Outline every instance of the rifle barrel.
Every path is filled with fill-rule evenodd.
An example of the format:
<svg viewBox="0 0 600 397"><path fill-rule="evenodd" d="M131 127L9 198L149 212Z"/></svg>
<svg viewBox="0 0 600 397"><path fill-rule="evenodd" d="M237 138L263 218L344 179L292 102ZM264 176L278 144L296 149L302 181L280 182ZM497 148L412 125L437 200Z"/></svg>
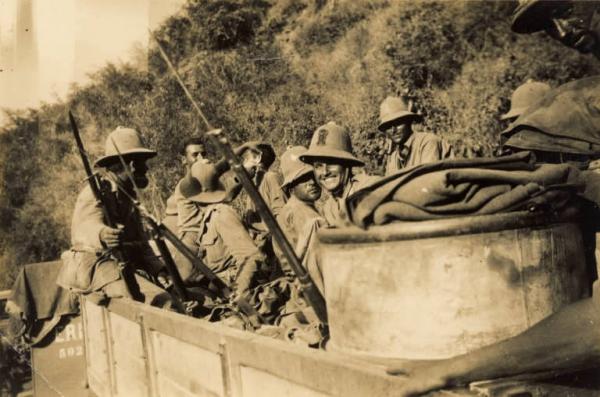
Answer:
<svg viewBox="0 0 600 397"><path fill-rule="evenodd" d="M225 157L230 163L231 169L235 172L243 186L255 205L262 219L269 229L275 241L279 246L302 285L303 292L308 302L313 308L317 316L322 323L327 323L327 317L325 300L304 268L296 255L294 250L250 177L244 168L238 157L233 151L226 138L222 136L221 130L217 130L207 133L212 142L218 147Z"/></svg>

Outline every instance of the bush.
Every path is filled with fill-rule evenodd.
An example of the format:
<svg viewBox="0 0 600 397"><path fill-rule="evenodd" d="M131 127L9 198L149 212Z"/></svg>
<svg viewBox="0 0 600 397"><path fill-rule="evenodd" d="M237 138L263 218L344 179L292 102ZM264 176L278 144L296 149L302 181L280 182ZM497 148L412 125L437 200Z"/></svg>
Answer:
<svg viewBox="0 0 600 397"><path fill-rule="evenodd" d="M382 136L377 130L379 104L388 95L409 94L426 118L417 128L434 132L453 143L459 156L489 155L503 126L497 119L508 109L510 93L530 77L556 85L600 71L600 63L549 40L543 34L517 35L510 32L509 21L513 6L510 2L434 1L420 2L373 0L333 0L327 1L287 0L272 2L256 0L190 0L181 14L170 17L155 33L213 127L224 127L234 145L250 139L271 141L279 154L290 144L307 145L313 130L332 119L350 129L356 153L367 161L369 172L380 171L382 156ZM66 117L68 109L73 109L92 160L103 153L105 136L118 125L135 127L159 154L150 164L152 181L143 198L152 210L159 212L182 172L178 157L183 140L207 130L153 45L148 52L148 71L142 71L130 65L107 65L92 76L91 83L75 88L65 103L47 104L37 109L9 113L10 121L0 133L0 288L8 288L21 264L54 259L69 245L69 222L74 201L83 184L84 176Z"/></svg>

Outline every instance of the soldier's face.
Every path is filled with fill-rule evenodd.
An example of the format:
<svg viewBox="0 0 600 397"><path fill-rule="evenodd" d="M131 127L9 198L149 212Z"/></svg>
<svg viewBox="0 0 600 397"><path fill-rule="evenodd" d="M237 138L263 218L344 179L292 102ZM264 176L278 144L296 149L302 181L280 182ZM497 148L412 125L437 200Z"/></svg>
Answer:
<svg viewBox="0 0 600 397"><path fill-rule="evenodd" d="M184 162L187 167L191 167L196 161L201 160L206 158L206 151L204 145L195 144L191 144L186 147L185 151Z"/></svg>
<svg viewBox="0 0 600 397"><path fill-rule="evenodd" d="M142 189L148 186L149 182L147 175L148 168L146 164L146 160L133 160L130 164L130 168L133 175L133 178L138 188Z"/></svg>
<svg viewBox="0 0 600 397"><path fill-rule="evenodd" d="M402 144L408 139L412 132L411 125L410 123L405 123L393 126L387 131L387 133L389 138L396 144Z"/></svg>
<svg viewBox="0 0 600 397"><path fill-rule="evenodd" d="M342 190L347 178L348 172L348 168L341 164L330 162L326 160L321 160L313 163L315 177L320 186L326 190L332 193L338 192Z"/></svg>
<svg viewBox="0 0 600 397"><path fill-rule="evenodd" d="M297 182L292 189L292 193L300 200L306 202L313 202L319 199L321 193L321 189L315 180L313 174L307 174L298 181Z"/></svg>
<svg viewBox="0 0 600 397"><path fill-rule="evenodd" d="M242 156L242 160L243 166L250 175L250 176L254 176L261 165L262 156L262 152L257 150L252 149L248 149L243 152Z"/></svg>
<svg viewBox="0 0 600 397"><path fill-rule="evenodd" d="M589 53L599 48L600 25L598 19L600 14L596 11L599 6L597 2L587 1L574 1L556 8L546 27L546 32L552 37L565 45L578 50L583 53Z"/></svg>

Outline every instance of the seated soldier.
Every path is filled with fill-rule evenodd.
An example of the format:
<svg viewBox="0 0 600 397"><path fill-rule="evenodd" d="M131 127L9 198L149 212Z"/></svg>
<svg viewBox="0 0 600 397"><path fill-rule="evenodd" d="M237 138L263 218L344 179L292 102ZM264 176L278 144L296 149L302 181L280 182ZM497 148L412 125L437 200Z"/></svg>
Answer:
<svg viewBox="0 0 600 397"><path fill-rule="evenodd" d="M385 176L395 173L401 169L453 157L453 153L449 144L437 135L429 132L413 132L412 124L423 120L422 115L413 112L409 103L402 97L395 97L389 96L380 104L380 122L378 129L387 135L387 149L385 167Z"/></svg>
<svg viewBox="0 0 600 397"><path fill-rule="evenodd" d="M534 81L530 79L523 84L516 88L511 96L511 106L508 112L502 115L500 119L509 123L513 122L531 106L539 102L552 88L547 84L542 82Z"/></svg>
<svg viewBox="0 0 600 397"><path fill-rule="evenodd" d="M181 184L188 177L192 166L198 161L206 165L210 162L203 160L187 163L187 175L178 182L171 197L167 201L167 210L163 219L163 223L177 235L187 247L200 258L204 253L196 242L198 230L198 226L201 222L203 215L203 207L183 196L181 192ZM192 285L202 279L202 275L182 253L177 250L170 244L168 244L174 260L182 279L186 285ZM229 164L224 158L214 164L216 172L220 175L229 170ZM249 149L253 147L251 143L245 143L234 150L237 155L241 155ZM253 158L244 162L247 170L252 173L257 166Z"/></svg>
<svg viewBox="0 0 600 397"><path fill-rule="evenodd" d="M269 169L277 157L271 145L266 143L255 141L247 142L248 149L243 152L241 156L243 161L248 161L255 162L259 164L255 173L254 181L265 202L275 217L278 215L281 209L285 204L287 199L281 187L281 180L279 174ZM253 202L247 196L245 214L245 222L247 226L253 229L258 233L268 233L268 230L257 211Z"/></svg>
<svg viewBox="0 0 600 397"><path fill-rule="evenodd" d="M309 250L314 242L316 230L327 222L320 216L315 207L315 203L320 197L321 189L314 178L313 168L299 160L299 156L306 152L307 148L300 146L295 146L288 149L281 157L281 168L284 179L282 188L289 196L288 201L277 216L277 220L290 243L295 249L296 254L305 266L319 289L323 293L322 276ZM289 276L295 275L277 246L275 251L279 259L284 273Z"/></svg>
<svg viewBox="0 0 600 397"><path fill-rule="evenodd" d="M508 112L500 116L500 121L501 120L509 125L516 121L517 118L526 111L529 107L534 105L540 101L551 89L551 88L548 84L531 80L528 81L516 88L511 96L511 106ZM501 132L500 139L500 147L495 148L495 155L499 156L505 152L501 146L504 145L507 139L506 134L510 129L510 125L508 128Z"/></svg>
<svg viewBox="0 0 600 397"><path fill-rule="evenodd" d="M388 373L405 376L405 382L397 392L397 396L412 396L424 394L429 391L449 386L464 385L476 380L490 379L526 373L532 373L550 370L568 370L600 367L600 332L597 325L600 321L600 292L597 280L591 297L570 304L536 324L519 335L462 355L441 360L397 364L388 369ZM533 150L545 161L586 163L589 158L597 156L597 138L599 114L593 104L597 103L598 79L593 77L563 85L544 97L543 101L530 109L511 126L512 133L506 145L517 150ZM553 38L583 53L592 53L600 58L600 42L597 37L600 30L600 14L597 2L554 1L544 0L520 0L513 17L512 30L519 33L529 33L544 30ZM600 203L597 179L588 174L584 196L596 203ZM597 223L597 217L592 217L589 223Z"/></svg>
<svg viewBox="0 0 600 397"><path fill-rule="evenodd" d="M259 192L274 216L278 215L281 209L285 204L287 198L281 188L281 179L279 174L269 169L276 157L275 153L271 145L263 142L253 141L247 143L249 149L243 152L241 156L243 161L257 163L258 165L254 177L254 182L257 187ZM273 271L278 269L278 265L272 261L276 259L273 249L273 244L269 230L257 210L255 205L248 195L245 196L245 206L243 218L246 226L255 243L267 257L269 261L269 266Z"/></svg>
<svg viewBox="0 0 600 397"><path fill-rule="evenodd" d="M236 198L240 190L240 185L230 173L224 174L223 168L216 164L205 164L196 162L188 173L178 185L182 196L186 200L186 210L193 210L194 215L190 218L188 213L180 211L180 216L189 219L194 219L194 224L190 223L187 233L189 237L183 240L188 244L193 244L195 249L204 259L205 264L227 283L234 283L237 295L246 295L252 287L258 272L265 261L265 257L256 246L233 207L227 204ZM245 168L252 173L256 164L245 163Z"/></svg>
<svg viewBox="0 0 600 397"><path fill-rule="evenodd" d="M186 173L190 170L191 166L197 161L207 163L211 162L206 157L206 150L202 138L196 137L185 140L180 157ZM178 203L181 198L176 187L173 194L168 198L166 204L165 217L162 222L175 233L177 229L177 217L178 213L177 209Z"/></svg>
<svg viewBox="0 0 600 397"><path fill-rule="evenodd" d="M358 190L377 179L363 173L354 175L352 167L362 167L366 164L352 154L352 148L350 136L346 130L333 122L329 122L317 129L314 133L308 150L300 156L300 160L313 166L315 178L319 184L329 195L319 211L331 227L338 227L343 226L348 222L345 204L345 199Z"/></svg>
<svg viewBox="0 0 600 397"><path fill-rule="evenodd" d="M144 188L148 185L146 160L155 156L156 152L145 147L137 131L129 128L119 127L111 132L106 142L105 155L96 161L95 166L104 169L101 178L109 215L118 227L110 227L101 207L89 185L85 186L78 196L73 214L71 229L72 248L62 254L63 265L56 282L64 288L84 293L98 292L102 297L126 297L152 304L161 305L169 301L168 295L163 289L139 274L147 274L153 279L167 279L162 263L156 256L150 246L138 214L132 203L119 188L123 189L131 196L135 197L135 190L120 160L114 145L116 145L130 169L134 180L139 188ZM116 256L117 250L122 256L123 263Z"/></svg>

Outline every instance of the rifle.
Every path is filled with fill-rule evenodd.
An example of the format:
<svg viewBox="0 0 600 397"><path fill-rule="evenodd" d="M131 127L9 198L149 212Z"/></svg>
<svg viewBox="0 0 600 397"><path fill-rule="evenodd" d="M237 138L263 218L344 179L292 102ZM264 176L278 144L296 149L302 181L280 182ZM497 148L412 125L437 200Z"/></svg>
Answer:
<svg viewBox="0 0 600 397"><path fill-rule="evenodd" d="M97 173L92 172L92 169L82 142L77 124L71 111L68 112L69 118L76 143L86 174L89 185L95 199L100 206L103 214L104 219L107 225L112 228L117 228L117 225L112 215L106 195L106 189L103 185ZM124 281L129 293L135 300L140 301L144 299L134 278L132 273L127 268L127 260L124 255L122 250L118 249L112 249L111 252L117 261L120 275Z"/></svg>
<svg viewBox="0 0 600 397"><path fill-rule="evenodd" d="M323 324L327 324L327 317L325 301L322 295L310 277L301 264L291 245L246 171L237 155L233 151L228 141L223 135L221 129L207 134L213 143L218 147L222 154L228 161L252 200L266 225L285 256L300 282L303 294L319 319ZM205 123L209 131L214 129L206 118L168 57L154 33L150 31L150 35L155 41L161 56L174 76L196 112Z"/></svg>
<svg viewBox="0 0 600 397"><path fill-rule="evenodd" d="M164 240L165 238L195 266L207 279L211 283L217 288L217 293L219 297L226 301L232 300L233 292L229 286L222 280L199 258L169 229L153 217L149 213L136 198L133 197L115 180L117 187L132 203L136 209L139 215L144 217L153 233L154 240L165 264L167 271L171 277L176 294L184 301L189 301L190 299L180 274L169 250ZM242 313L246 315L251 325L256 329L260 326L261 319L258 313L245 298L239 297L235 302ZM132 174L128 165L125 161L114 141L113 145L132 185L139 199L140 194ZM184 306L182 302L177 302L180 307L185 311Z"/></svg>
<svg viewBox="0 0 600 397"><path fill-rule="evenodd" d="M147 215L148 223L154 232L153 238L160 253L168 273L171 278L175 294L172 294L174 302L181 312L188 313L183 302L190 301L189 295L185 287L182 279L168 248L165 243L160 234L156 233L154 224ZM139 201L140 193L129 167L114 140L110 139L117 153L119 159L136 194L136 198L132 197L126 190L121 187L119 181L114 181L120 191L128 197L140 216L146 212L141 206Z"/></svg>
<svg viewBox="0 0 600 397"><path fill-rule="evenodd" d="M295 252L257 188L243 166L241 161L238 156L234 153L226 137L224 137L221 130L214 130L207 134L209 138L219 149L225 158L229 161L231 169L235 172L244 188L255 205L258 212L285 256L296 276L300 282L302 292L308 302L312 307L320 322L327 325L327 317L325 300L307 272L301 264Z"/></svg>

